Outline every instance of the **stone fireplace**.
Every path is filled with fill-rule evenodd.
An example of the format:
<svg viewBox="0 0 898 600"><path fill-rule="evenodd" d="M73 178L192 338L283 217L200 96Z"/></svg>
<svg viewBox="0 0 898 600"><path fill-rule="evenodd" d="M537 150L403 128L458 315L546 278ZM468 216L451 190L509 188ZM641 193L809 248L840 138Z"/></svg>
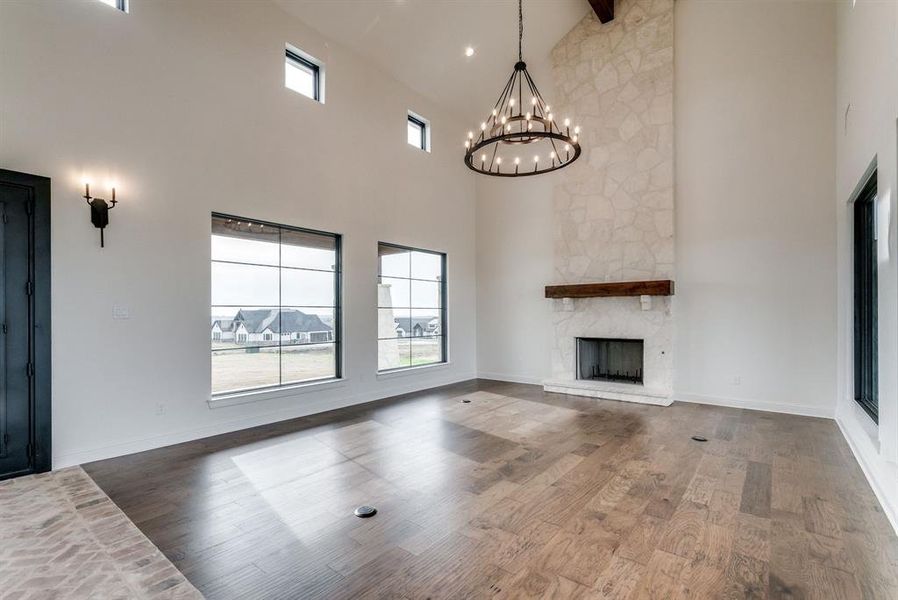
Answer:
<svg viewBox="0 0 898 600"><path fill-rule="evenodd" d="M673 0L618 0L615 20L603 25L590 13L555 46L552 56L558 106L555 114L570 116L582 125L584 157L559 173L553 194L555 285L674 279L673 86ZM543 385L549 391L666 405L671 403L672 388L673 296L560 298L553 301L552 375ZM643 364L641 382L577 378L580 370L577 347L577 338L643 340Z"/></svg>

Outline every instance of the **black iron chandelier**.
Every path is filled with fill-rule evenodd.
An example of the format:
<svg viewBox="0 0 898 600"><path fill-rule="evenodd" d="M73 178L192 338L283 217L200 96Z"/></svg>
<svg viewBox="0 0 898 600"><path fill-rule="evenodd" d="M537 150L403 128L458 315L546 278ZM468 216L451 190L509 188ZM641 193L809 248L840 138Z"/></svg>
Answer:
<svg viewBox="0 0 898 600"><path fill-rule="evenodd" d="M529 73L522 56L523 23L522 0L519 0L519 55L512 74L506 83L489 117L480 126L481 133L476 138L473 131L469 131L465 146L465 164L474 171L486 175L504 177L512 177L542 174L566 167L577 159L581 154L579 125L572 128L570 119L565 118L560 126Z"/></svg>

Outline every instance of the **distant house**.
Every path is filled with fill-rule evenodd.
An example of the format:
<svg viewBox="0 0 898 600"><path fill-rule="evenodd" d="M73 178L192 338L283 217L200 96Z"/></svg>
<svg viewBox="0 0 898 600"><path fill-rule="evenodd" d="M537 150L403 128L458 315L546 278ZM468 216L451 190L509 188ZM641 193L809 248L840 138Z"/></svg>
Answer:
<svg viewBox="0 0 898 600"><path fill-rule="evenodd" d="M243 344L305 343L326 342L333 341L333 328L325 323L316 315L311 315L295 309L240 309L233 319L221 319L213 321L211 329L211 339L215 342L226 342L230 341Z"/></svg>
<svg viewBox="0 0 898 600"><path fill-rule="evenodd" d="M413 337L436 336L441 334L439 320L437 317L394 317L394 324L397 337Z"/></svg>

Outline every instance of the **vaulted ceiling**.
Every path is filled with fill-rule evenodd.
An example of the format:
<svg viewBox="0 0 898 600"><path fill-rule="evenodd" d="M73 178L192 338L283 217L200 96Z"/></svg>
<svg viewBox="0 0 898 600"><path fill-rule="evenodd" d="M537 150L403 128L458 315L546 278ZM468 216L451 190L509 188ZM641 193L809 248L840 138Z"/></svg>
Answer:
<svg viewBox="0 0 898 600"><path fill-rule="evenodd" d="M472 126L481 121L492 107L517 60L517 0L275 0L282 7L319 32L370 59L405 84L471 122ZM524 0L524 58L537 83L545 93L551 91L550 51L559 40L592 9L589 0ZM474 56L465 57L465 48L474 47Z"/></svg>

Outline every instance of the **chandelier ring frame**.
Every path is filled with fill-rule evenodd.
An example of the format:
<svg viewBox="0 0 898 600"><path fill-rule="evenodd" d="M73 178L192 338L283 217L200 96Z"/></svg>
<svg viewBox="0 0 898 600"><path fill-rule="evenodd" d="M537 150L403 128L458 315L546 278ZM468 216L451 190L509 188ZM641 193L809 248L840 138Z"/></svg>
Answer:
<svg viewBox="0 0 898 600"><path fill-rule="evenodd" d="M471 147L466 152L464 161L468 168L478 173L492 176L505 177L517 177L544 174L563 168L576 160L582 152L579 142L574 142L571 137L564 134L550 131L529 131L527 132L513 132L484 139ZM518 164L516 171L502 172L498 170L492 170L492 160L489 169L480 168L474 164L474 155L481 149L500 143L524 143L519 141L511 141L523 135L532 138L558 140L571 146L572 152L571 157L561 161L560 156L554 162L559 163L547 168L538 167L534 170L522 170Z"/></svg>

